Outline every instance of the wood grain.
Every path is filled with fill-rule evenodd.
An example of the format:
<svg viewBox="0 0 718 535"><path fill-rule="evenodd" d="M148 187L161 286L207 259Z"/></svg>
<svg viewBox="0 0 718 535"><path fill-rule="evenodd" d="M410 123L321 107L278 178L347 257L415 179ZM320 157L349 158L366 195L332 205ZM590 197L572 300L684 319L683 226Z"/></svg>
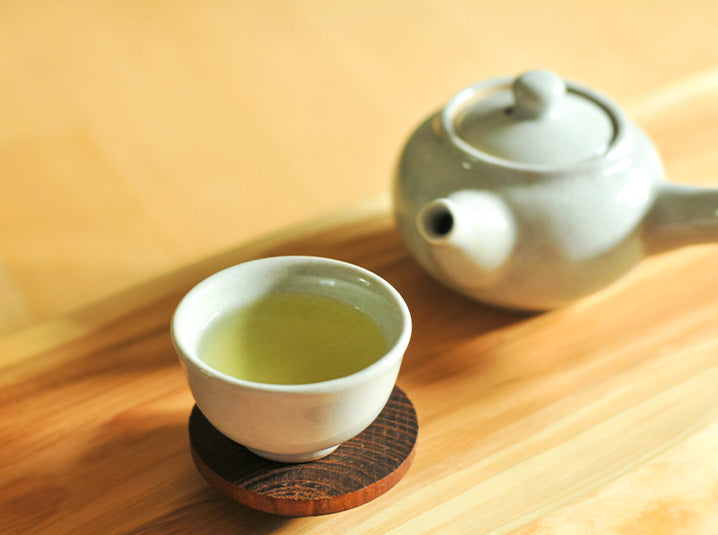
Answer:
<svg viewBox="0 0 718 535"><path fill-rule="evenodd" d="M650 259L618 284L567 309L534 316L517 316L470 301L436 284L408 256L388 216L382 215L240 248L176 275L177 286L162 285L164 296L115 317L106 309L105 325L63 338L63 342L33 355L18 355L0 374L1 455L7 466L6 483L0 491L1 519L14 532L67 533L113 526L116 533L214 532L231 527L241 533L310 531L314 533L443 533L508 532L623 475L718 419L718 346L714 325L718 304L718 284L712 284L717 253L714 247L701 247ZM168 321L179 297L208 271L252 257L295 253L329 255L364 266L383 276L403 294L413 315L415 330L398 382L414 402L422 431L412 468L393 491L361 507L325 517L277 521L216 499L193 467L186 437L186 418L192 403L168 336Z"/></svg>
<svg viewBox="0 0 718 535"><path fill-rule="evenodd" d="M195 406L190 416L189 433L193 460L203 477L223 494L254 509L273 514L292 517L321 515L340 512L357 507L377 498L395 486L410 467L415 451L418 429L417 417L413 405L402 390L395 387L385 407L375 421L359 435L343 444L329 456L312 462L296 464L283 464L262 459L220 434Z"/></svg>

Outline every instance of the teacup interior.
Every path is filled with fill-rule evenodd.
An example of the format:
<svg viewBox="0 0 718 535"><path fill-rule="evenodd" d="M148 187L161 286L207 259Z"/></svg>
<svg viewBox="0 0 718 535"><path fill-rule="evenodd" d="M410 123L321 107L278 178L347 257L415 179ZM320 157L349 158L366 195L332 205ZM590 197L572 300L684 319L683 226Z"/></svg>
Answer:
<svg viewBox="0 0 718 535"><path fill-rule="evenodd" d="M191 290L179 306L175 316L173 329L177 343L184 346L185 351L202 360L201 350L213 345L206 342L208 335L223 318L245 309L262 308L276 296L309 295L318 299L327 298L349 305L369 317L384 337L386 352L400 340L406 319L402 309L403 301L389 285L377 276L349 264L312 257L278 257L231 267L210 277ZM318 373L317 380L325 380L330 377ZM256 333L262 330L256 328L244 329ZM288 379L277 379L276 382L291 383ZM337 341L333 339L332 344L337 345ZM337 316L341 312L331 313Z"/></svg>

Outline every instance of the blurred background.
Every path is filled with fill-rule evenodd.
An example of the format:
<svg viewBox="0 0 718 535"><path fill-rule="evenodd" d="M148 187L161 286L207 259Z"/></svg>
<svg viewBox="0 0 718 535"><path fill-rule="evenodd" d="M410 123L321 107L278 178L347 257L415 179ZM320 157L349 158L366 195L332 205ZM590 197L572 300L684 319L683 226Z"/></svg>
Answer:
<svg viewBox="0 0 718 535"><path fill-rule="evenodd" d="M717 3L708 0L562 1L312 1L74 1L8 0L0 2L0 335L83 306L173 269L250 240L335 211L360 199L388 194L397 153L412 129L460 88L487 77L517 73L528 68L547 68L604 92L630 112L718 75ZM649 127L661 153L672 150Z"/></svg>

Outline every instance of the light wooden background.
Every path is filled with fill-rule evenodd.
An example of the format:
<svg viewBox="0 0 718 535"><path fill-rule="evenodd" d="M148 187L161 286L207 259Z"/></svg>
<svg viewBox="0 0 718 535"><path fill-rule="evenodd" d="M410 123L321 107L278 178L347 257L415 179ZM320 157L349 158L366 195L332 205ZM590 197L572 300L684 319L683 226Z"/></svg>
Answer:
<svg viewBox="0 0 718 535"><path fill-rule="evenodd" d="M17 1L0 1L0 334L7 334L82 307L217 252L339 209L366 198L387 195L396 154L413 127L460 88L482 78L538 67L549 68L610 95L647 129L667 161L672 180L718 184L715 128L718 103L718 5L711 1L483 1L213 1ZM715 425L647 466L580 502L522 530L521 534L618 532L610 517L622 514L635 520L631 533L698 533L697 527L718 529L718 470L718 429ZM693 492L680 509L668 498ZM689 489L689 476L704 482ZM702 156L698 165L690 158L691 150ZM665 110L675 121L656 119Z"/></svg>
<svg viewBox="0 0 718 535"><path fill-rule="evenodd" d="M463 86L483 78L543 66L602 90L626 107L667 86L716 68L718 9L713 1L620 1L588 2L503 0L499 1L212 1L5 1L0 7L0 333L82 306L167 270L273 230L282 229L369 195L386 192L397 152L414 125Z"/></svg>

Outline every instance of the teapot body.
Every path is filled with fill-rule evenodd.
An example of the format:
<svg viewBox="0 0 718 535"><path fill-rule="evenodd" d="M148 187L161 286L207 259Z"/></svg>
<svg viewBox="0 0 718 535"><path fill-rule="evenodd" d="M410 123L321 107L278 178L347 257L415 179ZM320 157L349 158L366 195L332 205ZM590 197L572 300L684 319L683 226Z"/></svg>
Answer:
<svg viewBox="0 0 718 535"><path fill-rule="evenodd" d="M664 176L661 161L653 145L637 126L620 118L622 130L606 153L577 162L555 166L517 163L466 150L444 126L445 109L423 122L411 136L402 150L395 174L393 194L395 218L399 232L413 256L436 279L470 297L502 307L525 310L545 310L563 305L594 292L618 278L645 256L643 221L653 202ZM472 205L467 192L479 193L500 205L500 218L485 232L468 230L454 241L448 238L462 223L460 215L448 214L430 219L425 208L437 199L447 199L446 206L459 206L458 199L466 205L465 215L480 212L485 204ZM466 251L473 247L479 249L500 231L509 236L501 246L500 262L494 261L488 268Z"/></svg>

